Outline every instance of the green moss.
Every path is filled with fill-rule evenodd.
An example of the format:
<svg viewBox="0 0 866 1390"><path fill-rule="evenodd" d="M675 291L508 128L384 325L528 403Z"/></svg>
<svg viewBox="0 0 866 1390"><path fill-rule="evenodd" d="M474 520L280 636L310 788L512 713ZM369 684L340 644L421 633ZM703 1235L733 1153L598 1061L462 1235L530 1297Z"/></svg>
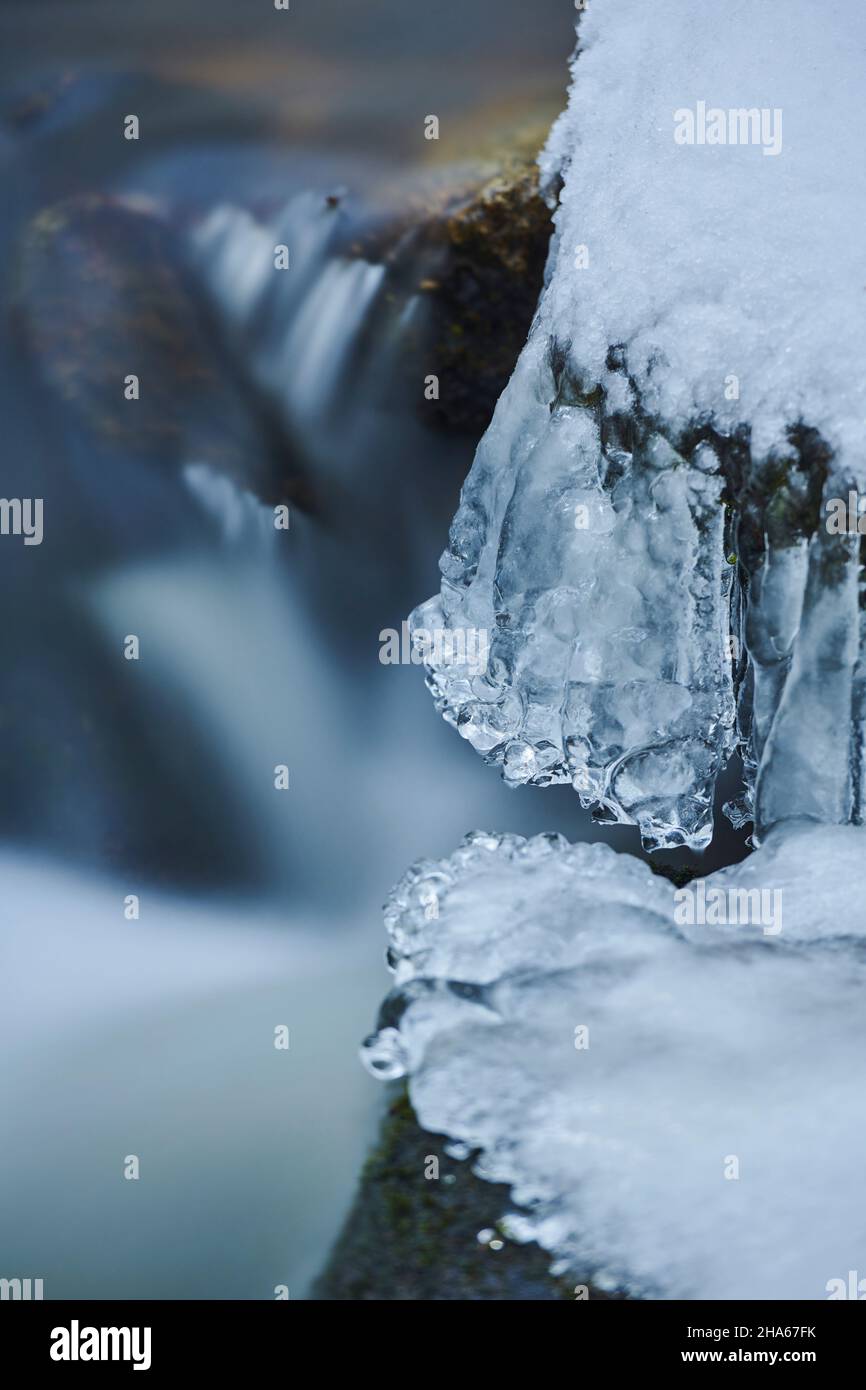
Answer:
<svg viewBox="0 0 866 1390"><path fill-rule="evenodd" d="M430 315L429 359L440 380L440 396L435 409L440 423L478 436L486 426L524 344L537 305L552 228L550 212L539 192L534 147L524 160L505 159L496 173L449 207L442 220L434 219L429 227L430 243L439 261L427 298Z"/></svg>
<svg viewBox="0 0 866 1390"><path fill-rule="evenodd" d="M399 1088L390 1103L379 1141L364 1166L356 1200L326 1267L314 1287L312 1297L325 1300L471 1300L572 1300L576 1281L552 1277L549 1272L550 1257L535 1244L517 1245L507 1240L499 1252L477 1242L477 1233L484 1228L498 1229L499 1219L514 1206L505 1187L484 1182L471 1173L471 1160L455 1161L445 1153L444 1140L420 1129L404 1087ZM436 1158L439 1178L425 1177ZM590 1297L603 1298L607 1296L590 1288Z"/></svg>

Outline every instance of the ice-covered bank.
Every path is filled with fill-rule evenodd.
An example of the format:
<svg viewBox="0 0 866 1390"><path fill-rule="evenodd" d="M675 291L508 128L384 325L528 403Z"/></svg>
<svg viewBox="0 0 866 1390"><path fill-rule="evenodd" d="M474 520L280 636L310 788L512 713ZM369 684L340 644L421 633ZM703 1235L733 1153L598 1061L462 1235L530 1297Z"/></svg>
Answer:
<svg viewBox="0 0 866 1390"><path fill-rule="evenodd" d="M817 11L804 0L737 1L716 10L685 0L596 0L582 16L569 108L555 125L541 163L552 199L561 185L548 280L528 343L475 459L441 564L441 594L416 611L416 628L489 630L491 654L485 674L429 660L430 685L444 717L513 783L566 781L610 819L639 823L648 846L708 843L715 777L738 742L747 768L745 796L729 810L736 823L754 816L759 837L796 803L801 813L822 822L859 821L864 777L859 537L827 531L829 500L864 486L863 421L866 414L866 250L862 237L866 184L860 175L866 120L861 94L866 16L855 0L836 0Z"/></svg>
<svg viewBox="0 0 866 1390"><path fill-rule="evenodd" d="M447 720L513 784L566 782L610 820L637 823L649 848L709 843L716 774L739 745L747 783L728 813L736 825L754 818L756 852L743 863L678 889L634 858L560 838L473 834L449 859L416 864L392 895L386 915L395 985L363 1054L375 1075L407 1078L420 1125L477 1152L477 1172L510 1187L517 1208L503 1228L514 1241L536 1240L554 1256L554 1270L644 1298L824 1298L864 1262L865 1055L866 835L862 822L864 687L860 506L866 366L862 70L866 15L855 3L733 3L716 10L685 0L594 0L582 19L570 101L541 160L551 198L560 197L546 285L527 344L475 458L441 563L442 591L412 616L434 698ZM452 657L459 644L433 640L441 630L489 633L485 671ZM843 498L854 524L830 526Z"/></svg>
<svg viewBox="0 0 866 1390"><path fill-rule="evenodd" d="M635 859L600 845L570 845L559 837L471 836L449 859L415 866L393 892L386 912L395 989L383 1005L379 1032L364 1045L367 1066L382 1077L409 1075L411 1100L422 1125L477 1150L480 1175L508 1184L524 1212L505 1226L516 1240L536 1239L578 1277L640 1296L700 1298L825 1298L828 1282L864 1265L866 1221L861 1195L866 1152L866 1020L862 1007L866 952L866 831L800 825L772 832L763 847L742 864L680 891Z"/></svg>

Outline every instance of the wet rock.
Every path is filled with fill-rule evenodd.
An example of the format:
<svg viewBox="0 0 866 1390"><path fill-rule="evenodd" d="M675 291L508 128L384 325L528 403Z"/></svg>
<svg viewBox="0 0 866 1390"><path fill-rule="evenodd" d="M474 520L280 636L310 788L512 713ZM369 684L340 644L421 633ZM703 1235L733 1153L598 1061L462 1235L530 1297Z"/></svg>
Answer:
<svg viewBox="0 0 866 1390"><path fill-rule="evenodd" d="M522 348L539 299L552 229L551 212L540 192L535 156L545 134L542 129L529 128L506 154L432 170L411 186L387 190L383 200L391 210L348 248L350 254L385 263L388 271L388 294L382 303L387 316L400 333L404 347L404 393L420 403L418 410L425 422L476 438L485 428ZM423 397L419 384L432 374L439 378L436 397Z"/></svg>
<svg viewBox="0 0 866 1390"><path fill-rule="evenodd" d="M478 433L487 425L497 400L507 382L526 337L538 301L552 227L549 210L539 191L538 174L533 162L514 161L486 181L471 198L447 217L442 228L447 249L441 273L429 288L432 309L433 341L431 356L439 371L440 395L436 412L445 425Z"/></svg>
<svg viewBox="0 0 866 1390"><path fill-rule="evenodd" d="M42 210L24 231L17 266L12 318L20 341L40 377L102 443L176 467L191 461L210 463L267 500L310 501L310 490L275 408L254 389L241 364L228 352L185 263L173 228L149 207L117 198L87 193ZM138 378L138 398L132 397L131 377Z"/></svg>

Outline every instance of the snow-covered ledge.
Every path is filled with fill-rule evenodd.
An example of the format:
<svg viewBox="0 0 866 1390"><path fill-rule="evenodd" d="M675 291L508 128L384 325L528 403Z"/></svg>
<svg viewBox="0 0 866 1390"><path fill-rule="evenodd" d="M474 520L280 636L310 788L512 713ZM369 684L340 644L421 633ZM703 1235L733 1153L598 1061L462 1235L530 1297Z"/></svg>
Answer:
<svg viewBox="0 0 866 1390"><path fill-rule="evenodd" d="M570 845L559 836L473 835L447 860L415 866L395 889L385 909L395 986L363 1055L370 1071L386 1079L409 1075L411 1100L421 1125L475 1152L477 1173L511 1187L518 1213L503 1213L506 1238L537 1241L554 1255L553 1270L640 1298L823 1298L829 1281L861 1266L866 1232L862 1177L866 1148L863 1097L866 1092L866 831L858 827L798 827L772 831L765 845L741 864L678 889L636 859L601 845Z"/></svg>
<svg viewBox="0 0 866 1390"><path fill-rule="evenodd" d="M504 1242L536 1240L554 1256L554 1270L634 1297L831 1298L863 1260L866 1054L862 1005L866 931L866 833L861 822L864 720L860 498L866 487L866 275L863 70L866 12L855 0L804 1L593 0L582 20L571 97L541 161L550 193L562 184L547 283L528 342L478 451L442 561L442 591L412 618L443 715L514 784L571 781L585 802L640 826L649 847L708 843L716 774L739 742L748 780L732 820L755 819L757 851L738 866L676 888L633 857L551 836L472 835L449 859L419 863L396 888L386 912L394 984L364 1058L375 1075L406 1077L419 1122L476 1154L480 1175L509 1184L518 1209L500 1228Z"/></svg>
<svg viewBox="0 0 866 1390"><path fill-rule="evenodd" d="M487 669L430 655L430 685L444 717L514 784L566 781L611 819L639 823L647 846L705 846L711 835L715 776L739 742L748 775L743 799L729 810L736 824L755 815L757 836L792 811L826 823L859 820L864 779L859 538L827 527L835 499L864 491L866 396L866 181L861 177L866 121L862 90L866 13L854 0L836 0L817 11L807 0L737 0L717 8L682 0L596 0L582 16L569 107L554 127L541 166L552 197L561 184L548 280L528 343L476 455L443 558L441 594L413 615L420 643L443 628L489 634Z"/></svg>

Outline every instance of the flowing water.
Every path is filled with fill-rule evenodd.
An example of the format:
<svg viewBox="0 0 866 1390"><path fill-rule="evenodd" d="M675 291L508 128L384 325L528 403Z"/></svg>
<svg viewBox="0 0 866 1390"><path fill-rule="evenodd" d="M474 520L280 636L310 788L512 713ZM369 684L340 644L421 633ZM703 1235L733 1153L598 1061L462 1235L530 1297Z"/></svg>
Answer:
<svg viewBox="0 0 866 1390"><path fill-rule="evenodd" d="M445 852L468 828L488 822L528 834L552 824L586 836L585 818L568 795L512 797L460 746L430 708L417 667L381 664L379 630L399 625L428 585L474 440L435 435L393 396L402 338L419 310L411 301L397 324L381 317L384 266L340 254L350 236L377 221L376 189L412 175L419 118L432 109L468 130L486 130L493 112L541 99L559 105L571 20L552 0L533 9L478 0L451 13L406 11L391 0L351 13L332 3L254 20L231 5L161 4L107 4L5 6L0 150L8 196L0 227L6 294L17 306L0 347L4 495L44 498L45 536L38 548L4 536L0 550L5 659L0 679L4 1073L0 1274L43 1277L47 1296L270 1297L279 1283L301 1298L336 1233L377 1119L378 1092L356 1061L382 986L380 901L411 859ZM169 458L148 444L146 429L100 435L56 390L70 360L119 351L96 331L103 280L48 263L22 292L17 258L32 218L62 198L93 192L142 201L169 226L223 342L324 500L319 514L292 507L289 530L274 531L272 509L252 495L269 459L267 432L234 379L182 422ZM256 279L254 248L290 241L294 272L276 287ZM242 475L219 472L207 454L228 421L241 441ZM140 111L145 137L132 149L116 133L127 111ZM21 317L48 330L34 359L22 350ZM139 636L140 660L123 660L127 635ZM139 1157L139 1182L123 1181L124 1162ZM289 791L274 789L276 765L289 767ZM339 210L323 197L339 184L348 191ZM274 1049L277 1026L289 1026L290 1049ZM129 895L139 896L139 918L124 915Z"/></svg>
<svg viewBox="0 0 866 1390"><path fill-rule="evenodd" d="M0 833L3 839L2 1036L2 1274L45 1278L47 1296L271 1297L278 1283L302 1297L338 1228L377 1119L378 1093L355 1056L383 987L380 902L410 861L443 854L477 825L529 835L554 827L575 840L615 838L591 823L568 788L509 792L435 716L417 666L381 664L381 630L395 629L431 587L443 536L476 441L429 430L398 387L406 336L423 333L423 306L410 296L396 317L388 312L389 274L383 263L345 254L416 182L424 115L439 113L447 158L463 158L494 129L562 105L573 13L559 1L469 0L459 6L293 4L290 15L190 0L140 4L7 3L0 24L0 152L6 193L0 228L4 290L16 307L0 342L4 496L44 498L44 543L0 542L4 659L0 680ZM103 397L78 414L61 399L76 361L123 376L141 324L113 321L125 294L80 264L75 237L21 286L19 250L33 244L32 219L62 199L94 193L119 197L167 226L215 335L194 337L196 359L219 383L176 421L168 452L154 447L145 424L103 431ZM289 530L276 531L260 485L273 465L274 439L312 486L316 507L292 506ZM258 269L277 241L292 246L292 273L278 281ZM109 223L109 251L128 272L142 262ZM143 138L133 147L118 135L126 112L140 114ZM36 360L22 349L21 323L39 329ZM212 458L226 440L237 468L220 471ZM123 1181L123 1163L138 1155L139 1183ZM619 829L616 845L638 851L638 833ZM274 767L289 767L289 791L274 789ZM123 660L128 635L140 638L140 660ZM277 1026L289 1026L289 1051L274 1049ZM141 900L138 919L123 914L130 894Z"/></svg>

